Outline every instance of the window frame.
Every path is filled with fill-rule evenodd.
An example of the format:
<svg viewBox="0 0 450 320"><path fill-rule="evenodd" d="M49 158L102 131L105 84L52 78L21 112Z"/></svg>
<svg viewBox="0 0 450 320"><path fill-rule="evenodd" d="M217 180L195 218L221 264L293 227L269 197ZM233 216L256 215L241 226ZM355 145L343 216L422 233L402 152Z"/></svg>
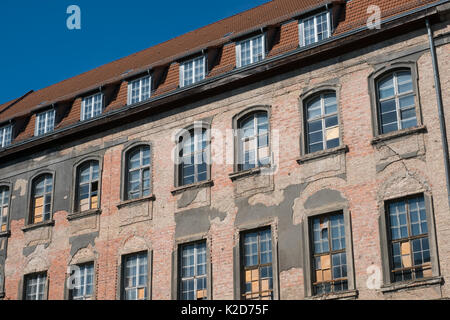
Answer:
<svg viewBox="0 0 450 320"><path fill-rule="evenodd" d="M28 300L27 298L28 282L31 278L35 276L39 277L41 275L45 275L44 290L43 295L43 299L39 299L29 300L30 301L41 301L48 300L48 283L49 279L48 272L46 269L45 271L35 272L27 274L23 276L22 296L22 300Z"/></svg>
<svg viewBox="0 0 450 320"><path fill-rule="evenodd" d="M209 249L208 244L206 239L180 244L178 246L179 250L178 263L178 295L177 295L179 300L183 300L182 297L182 281L187 278L182 278L182 271L183 263L182 265L183 253L183 249L186 247L191 245L204 244L205 248L205 274L201 276L195 275L188 278L191 279L191 278L195 281L194 287L196 287L196 280L200 278L206 278L206 287L202 290L207 292L203 300L209 300L208 295L209 287L208 283L210 282L208 268L209 263L208 254ZM197 247L194 247L194 269L196 270L198 265L197 262ZM195 293L198 290L194 290ZM194 300L199 300L198 298Z"/></svg>
<svg viewBox="0 0 450 320"><path fill-rule="evenodd" d="M266 58L267 54L266 34L264 31L263 33L255 35L251 37L238 41L235 46L236 62L236 68L239 68L249 66L258 62L262 61ZM261 60L257 61L254 61L255 59L253 55L253 40L254 40L261 37L262 39L262 56ZM246 42L250 42L250 58L251 62L245 65L242 65L242 52L241 48L243 43L245 43Z"/></svg>
<svg viewBox="0 0 450 320"><path fill-rule="evenodd" d="M332 26L331 15L330 10L326 10L324 11L318 12L312 15L310 15L299 20L298 26L299 34L299 46L302 47L310 46L321 42L332 37ZM328 27L327 29L328 37L324 38L325 39L318 40L317 24L317 17L321 15L326 14L327 25ZM305 21L310 20L310 19L314 19L314 42L309 44L306 44L305 39L305 27L304 25Z"/></svg>
<svg viewBox="0 0 450 320"><path fill-rule="evenodd" d="M176 188L180 187L184 187L200 183L205 183L211 179L211 124L204 121L199 121L183 129L176 135L175 140L176 147L175 150L175 159L177 159L175 165L175 179L174 184ZM184 184L182 180L184 178L183 174L182 165L183 165L182 158L183 158L180 154L183 148L183 142L179 140L187 133L192 137L191 133L193 130L194 142L194 155L206 152L207 159L206 162L206 179L198 182L198 176L197 167L198 166L194 165L194 182L190 184ZM197 146L194 141L198 141L198 135L194 134L198 131L196 130L201 130L203 136L203 129L206 133L206 147L200 151L196 150Z"/></svg>
<svg viewBox="0 0 450 320"><path fill-rule="evenodd" d="M182 62L180 62L179 67L179 84L180 88L187 87L199 82L200 82L205 79L208 73L207 66L207 57L206 55L202 55ZM192 76L193 82L190 84L185 84L185 77L184 73L186 64L192 62L193 64L192 72ZM198 61L201 59L202 61L204 74L202 79L196 81L196 61Z"/></svg>
<svg viewBox="0 0 450 320"><path fill-rule="evenodd" d="M54 198L55 186L55 177L56 173L53 171L44 171L38 173L31 178L29 185L29 206L26 225L30 225L29 226L53 221ZM34 186L38 180L46 175L50 175L52 180L52 188L50 204L50 212L48 220L44 220L44 219L40 222L35 222L34 214L33 209L34 211L34 206L33 201L35 198L35 190ZM44 193L44 199L45 197L45 191Z"/></svg>
<svg viewBox="0 0 450 320"><path fill-rule="evenodd" d="M248 108L240 112L233 117L234 145L234 172L244 172L248 170L242 170L242 165L243 164L239 163L241 158L243 157L241 149L241 138L239 134L240 123L248 117L254 114L261 112L266 112L267 116L268 126L268 134L267 132L268 140L268 150L269 164L261 166L255 166L254 170L255 169L263 167L272 165L272 141L271 118L271 106L263 105Z"/></svg>
<svg viewBox="0 0 450 320"><path fill-rule="evenodd" d="M12 191L11 185L10 183L6 183L0 182L0 191L3 189L7 189L9 193L8 202L5 206L1 202L0 205L0 234L2 233L6 233L10 231L10 224L11 204L11 198L12 194L11 189ZM8 207L7 211L6 222L3 222L3 211L5 207ZM5 230L1 230L3 229L3 225L5 225Z"/></svg>
<svg viewBox="0 0 450 320"><path fill-rule="evenodd" d="M387 63L370 74L368 78L368 83L371 106L372 122L372 130L374 138L378 138L400 135L403 133L419 128L423 126L423 121L421 103L418 79L417 62L406 59L392 62L393 63ZM381 128L378 93L378 82L383 78L393 72L404 71L411 71L411 76L414 96L416 117L417 123L415 127L393 131L388 133L382 133L380 128Z"/></svg>
<svg viewBox="0 0 450 320"><path fill-rule="evenodd" d="M121 190L120 194L121 194L121 202L130 201L136 201L152 197L153 195L153 144L148 141L140 141L127 144L122 151L121 162L121 181L120 186ZM150 148L150 162L149 166L150 178L150 195L148 196L138 198L134 199L129 199L128 194L128 157L131 152L137 148L141 147L146 146Z"/></svg>
<svg viewBox="0 0 450 320"><path fill-rule="evenodd" d="M126 300L126 292L125 281L126 279L125 274L126 262L126 258L136 255L143 254L145 253L147 257L147 281L146 285L147 291L147 296L145 300L151 300L152 294L152 272L153 254L153 250L145 250L141 251L133 252L123 254L119 257L120 262L118 266L119 270L118 271L120 275L118 281L119 281L117 298L121 300Z"/></svg>
<svg viewBox="0 0 450 320"><path fill-rule="evenodd" d="M383 275L383 288L389 288L395 285L400 286L407 283L421 282L431 278L423 278L398 282L392 281L391 273L393 259L390 248L391 243L390 238L390 233L388 221L388 204L393 201L399 201L403 199L413 198L418 196L423 195L424 199L427 221L428 235L430 254L430 258L432 274L432 278L440 277L439 255L438 255L433 202L433 198L430 192L425 190L419 190L418 192L394 196L381 200L379 207L379 228L380 238L381 256Z"/></svg>
<svg viewBox="0 0 450 320"><path fill-rule="evenodd" d="M74 299L73 294L73 289L67 289L67 300L95 300L96 296L96 268L97 266L95 261L85 261L87 262L75 263L77 264L73 264L68 268L75 266L79 267L88 265L92 265L92 272L93 270L92 277L92 294L89 296L84 295L83 294L82 299ZM84 277L86 280L86 273L85 271ZM68 274L69 278L72 274ZM86 286L86 283L84 283L84 286ZM66 281L67 283L67 278Z"/></svg>
<svg viewBox="0 0 450 320"><path fill-rule="evenodd" d="M37 138L37 136L42 136L48 133L53 132L55 127L56 121L56 110L53 108L37 113L36 115L35 126L35 130L34 134ZM40 126L40 117L44 116L44 127L42 128ZM49 127L48 124L49 119L52 120L52 123ZM41 129L42 129L43 133L40 133Z"/></svg>
<svg viewBox="0 0 450 320"><path fill-rule="evenodd" d="M356 295L356 285L354 263L351 215L348 205L345 203L329 206L325 206L307 210L303 219L303 240L304 278L304 283L305 297L313 298L331 296L345 295L350 293ZM312 274L313 268L312 254L313 250L312 223L313 219L321 216L324 216L339 212L343 214L345 233L347 273L347 291L332 292L327 294L318 295L314 295L312 286L314 278Z"/></svg>
<svg viewBox="0 0 450 320"><path fill-rule="evenodd" d="M152 75L149 74L136 79L130 80L128 81L127 90L127 105L130 105L138 103L149 100L152 96ZM132 102L132 87L134 83L139 82L139 101L135 102ZM149 94L148 98L144 99L142 97L142 89L143 85L142 84L143 80L147 79L148 77L149 81Z"/></svg>
<svg viewBox="0 0 450 320"><path fill-rule="evenodd" d="M8 124L0 127L0 130L2 134L1 137L0 145L0 149L5 148L12 144L13 138L13 126L12 124ZM9 136L9 141L6 141L5 143L5 137L8 136ZM8 135L5 135L5 134L8 129L9 131Z"/></svg>
<svg viewBox="0 0 450 320"><path fill-rule="evenodd" d="M103 92L99 92L85 97L83 97L81 104L81 121L87 121L96 118L102 114L104 110L104 94ZM96 115L94 115L94 105L95 97L97 96L100 95L101 99L101 110L100 114ZM85 104L87 99L88 99L92 97L93 101L91 115L88 119L86 116L85 111Z"/></svg>
<svg viewBox="0 0 450 320"><path fill-rule="evenodd" d="M74 179L75 183L74 189L73 212L78 213L100 210L101 206L101 185L102 167L100 159L96 158L88 158L84 159L75 166L75 175ZM98 166L98 178L95 180L89 180L89 203L90 209L81 212L80 202L79 204L80 196L80 179L81 171L84 167L93 162L97 162ZM97 187L97 208L91 208L92 203L91 202L91 190L93 182L97 182L98 186ZM90 177L92 174L92 168L90 165Z"/></svg>

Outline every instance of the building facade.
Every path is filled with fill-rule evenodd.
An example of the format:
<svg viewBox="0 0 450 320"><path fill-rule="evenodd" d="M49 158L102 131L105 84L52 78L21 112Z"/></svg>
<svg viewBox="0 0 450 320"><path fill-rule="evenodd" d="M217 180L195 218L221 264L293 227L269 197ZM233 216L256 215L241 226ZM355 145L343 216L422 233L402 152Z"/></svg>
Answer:
<svg viewBox="0 0 450 320"><path fill-rule="evenodd" d="M450 298L450 209L443 133L450 131L440 124L450 123L450 61L450 1L375 1L380 13L379 29L368 1L302 1L276 0L63 82L0 105L0 200L1 212L0 251L0 291L3 299L434 299ZM438 96L442 97L444 123L440 120Z"/></svg>

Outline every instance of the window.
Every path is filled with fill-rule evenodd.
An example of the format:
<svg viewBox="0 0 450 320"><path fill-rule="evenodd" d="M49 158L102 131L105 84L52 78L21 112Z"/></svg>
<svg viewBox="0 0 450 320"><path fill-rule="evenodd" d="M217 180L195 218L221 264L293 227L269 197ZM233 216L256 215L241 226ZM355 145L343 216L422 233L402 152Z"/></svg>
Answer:
<svg viewBox="0 0 450 320"><path fill-rule="evenodd" d="M8 126L1 127L0 130L0 147L3 148L8 146L11 144L12 136L12 125L6 125Z"/></svg>
<svg viewBox="0 0 450 320"><path fill-rule="evenodd" d="M73 275L74 279L73 284L75 285L73 289L70 290L69 297L70 300L88 300L92 299L93 295L94 285L94 262L84 264L75 266Z"/></svg>
<svg viewBox="0 0 450 320"><path fill-rule="evenodd" d="M344 291L348 290L347 267L345 234L344 217L342 213L338 213L314 218L312 222L313 251L312 249L313 275L312 279L313 295L319 295L334 292Z"/></svg>
<svg viewBox="0 0 450 320"><path fill-rule="evenodd" d="M44 174L34 180L32 186L32 210L30 220L30 224L37 223L50 220L51 216L52 208L53 180L53 176L50 174Z"/></svg>
<svg viewBox="0 0 450 320"><path fill-rule="evenodd" d="M128 87L128 104L132 104L144 101L150 98L151 94L151 76L147 76L142 78L129 82Z"/></svg>
<svg viewBox="0 0 450 320"><path fill-rule="evenodd" d="M390 241L389 246L391 262L391 282L397 282L420 279L432 276L430 248L429 241L427 220L424 197L425 196L421 195L388 202L387 206L388 216L388 228L390 232Z"/></svg>
<svg viewBox="0 0 450 320"><path fill-rule="evenodd" d="M331 29L330 16L329 12L324 12L300 21L299 25L300 45L305 46L318 42L327 38L331 36Z"/></svg>
<svg viewBox="0 0 450 320"><path fill-rule="evenodd" d="M10 193L9 188L5 186L1 186L0 189L0 232L4 232L7 231L8 227L9 201L10 197Z"/></svg>
<svg viewBox="0 0 450 320"><path fill-rule="evenodd" d="M101 114L102 113L103 105L103 93L99 93L83 99L82 106L82 112L81 119L83 120L87 120L95 117Z"/></svg>
<svg viewBox="0 0 450 320"><path fill-rule="evenodd" d="M147 253L140 253L127 256L124 259L124 298L127 300L146 300L148 296L148 270Z"/></svg>
<svg viewBox="0 0 450 320"><path fill-rule="evenodd" d="M181 264L180 269L181 277L180 286L180 299L185 300L203 300L207 299L207 274L206 265L207 261L206 256L206 241L196 243L183 245L181 251Z"/></svg>
<svg viewBox="0 0 450 320"><path fill-rule="evenodd" d="M151 163L150 158L150 146L146 145L142 145L134 148L127 153L127 200L142 198L143 197L150 196L150 181L151 171L150 167Z"/></svg>
<svg viewBox="0 0 450 320"><path fill-rule="evenodd" d="M187 185L208 180L208 167L207 162L209 154L207 149L208 143L207 129L203 128L195 128L190 130L183 135L179 137L179 143L180 147L179 152L180 161L179 168L179 186Z"/></svg>
<svg viewBox="0 0 450 320"><path fill-rule="evenodd" d="M248 232L243 234L243 272L244 276L243 283L244 283L242 295L243 299L250 300L266 300L273 299L273 287L272 264L272 246L271 229L263 229L263 230Z"/></svg>
<svg viewBox="0 0 450 320"><path fill-rule="evenodd" d="M46 299L47 281L47 276L46 271L42 273L33 274L25 276L25 291L24 296L25 300L42 300Z"/></svg>
<svg viewBox="0 0 450 320"><path fill-rule="evenodd" d="M340 142L340 131L338 117L338 110L336 98L336 93L324 93L314 97L306 102L306 128L307 152L309 153L332 148L339 146Z"/></svg>
<svg viewBox="0 0 450 320"><path fill-rule="evenodd" d="M185 62L180 65L180 86L182 87L190 85L200 81L204 79L206 75L206 60L204 56Z"/></svg>
<svg viewBox="0 0 450 320"><path fill-rule="evenodd" d="M246 116L238 121L239 153L238 162L238 170L246 170L270 164L269 141L269 125L267 112L263 111L259 111Z"/></svg>
<svg viewBox="0 0 450 320"><path fill-rule="evenodd" d="M377 100L379 119L379 129L382 134L391 132L416 126L417 124L415 94L410 70L403 70L393 72L382 78L377 83Z"/></svg>
<svg viewBox="0 0 450 320"><path fill-rule="evenodd" d="M99 161L90 161L83 164L79 167L77 181L78 181L77 196L77 203L76 210L81 212L90 210L94 210L99 208Z"/></svg>
<svg viewBox="0 0 450 320"><path fill-rule="evenodd" d="M37 114L36 119L35 136L37 136L45 134L50 132L54 130L55 114L55 110L53 109Z"/></svg>
<svg viewBox="0 0 450 320"><path fill-rule="evenodd" d="M236 56L237 60L236 64L238 68L254 63L261 61L265 58L265 35L259 35L252 38L241 42L236 45Z"/></svg>

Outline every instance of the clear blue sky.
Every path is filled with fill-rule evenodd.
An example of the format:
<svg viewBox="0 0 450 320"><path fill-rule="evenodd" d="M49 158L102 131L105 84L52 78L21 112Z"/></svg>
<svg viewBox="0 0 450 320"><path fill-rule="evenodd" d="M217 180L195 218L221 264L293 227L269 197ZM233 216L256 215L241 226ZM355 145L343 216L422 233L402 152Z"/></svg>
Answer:
<svg viewBox="0 0 450 320"><path fill-rule="evenodd" d="M18 97L32 89L37 90L141 50L216 21L267 2L269 0L230 0L222 1L200 0L183 1L177 0L170 1L130 0L121 1L101 0L0 0L0 104ZM66 21L69 16L66 12L68 6L74 4L81 8L81 30L67 30Z"/></svg>

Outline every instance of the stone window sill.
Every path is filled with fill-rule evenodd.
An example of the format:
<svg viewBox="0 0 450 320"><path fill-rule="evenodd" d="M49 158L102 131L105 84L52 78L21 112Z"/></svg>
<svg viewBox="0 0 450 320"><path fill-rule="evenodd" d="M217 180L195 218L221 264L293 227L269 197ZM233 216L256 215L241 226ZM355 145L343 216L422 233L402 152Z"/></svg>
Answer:
<svg viewBox="0 0 450 320"><path fill-rule="evenodd" d="M33 224L27 225L23 227L22 226L22 231L24 232L39 228L44 227L50 226L54 226L55 222L54 220L47 220L49 221L45 221Z"/></svg>
<svg viewBox="0 0 450 320"><path fill-rule="evenodd" d="M9 230L4 231L0 232L0 238L7 237L9 237L11 235L11 231Z"/></svg>
<svg viewBox="0 0 450 320"><path fill-rule="evenodd" d="M320 295L308 297L305 299L310 300L329 300L348 299L357 298L358 296L358 291L356 290L348 290L350 291L341 292L337 292Z"/></svg>
<svg viewBox="0 0 450 320"><path fill-rule="evenodd" d="M380 135L377 136L372 139L371 142L372 145L376 145L380 143L405 136L420 133L426 133L427 129L425 125L421 125L423 126L418 126L401 130Z"/></svg>
<svg viewBox="0 0 450 320"><path fill-rule="evenodd" d="M172 195L174 195L182 193L185 191L195 189L210 187L214 185L213 180L205 180L207 181L203 181L192 184L182 186L174 188L175 189L171 190Z"/></svg>
<svg viewBox="0 0 450 320"><path fill-rule="evenodd" d="M89 210L81 212L78 212L72 213L67 216L67 220L69 220L69 221L85 217L98 214L101 214L101 209L95 209L93 210Z"/></svg>
<svg viewBox="0 0 450 320"><path fill-rule="evenodd" d="M265 165L267 166L263 166L250 169L241 171L235 172L229 174L230 179L233 180L239 179L247 176L256 175L260 174L262 169L269 168L270 168L270 165Z"/></svg>
<svg viewBox="0 0 450 320"><path fill-rule="evenodd" d="M387 285L381 287L381 292L384 293L388 293L398 291L398 290L414 288L420 287L424 287L432 285L441 285L443 282L443 278L440 276L436 277L435 277L424 279L407 282L395 283Z"/></svg>
<svg viewBox="0 0 450 320"><path fill-rule="evenodd" d="M118 204L117 207L118 208L120 209L126 206L142 202L150 201L154 201L155 200L155 196L156 195L152 194L149 196L143 197L143 198L128 200L123 201Z"/></svg>
<svg viewBox="0 0 450 320"><path fill-rule="evenodd" d="M327 157L348 152L349 150L347 145L344 145L330 149L320 151L309 154L302 155L301 157L297 159L298 164L301 164L318 159Z"/></svg>

